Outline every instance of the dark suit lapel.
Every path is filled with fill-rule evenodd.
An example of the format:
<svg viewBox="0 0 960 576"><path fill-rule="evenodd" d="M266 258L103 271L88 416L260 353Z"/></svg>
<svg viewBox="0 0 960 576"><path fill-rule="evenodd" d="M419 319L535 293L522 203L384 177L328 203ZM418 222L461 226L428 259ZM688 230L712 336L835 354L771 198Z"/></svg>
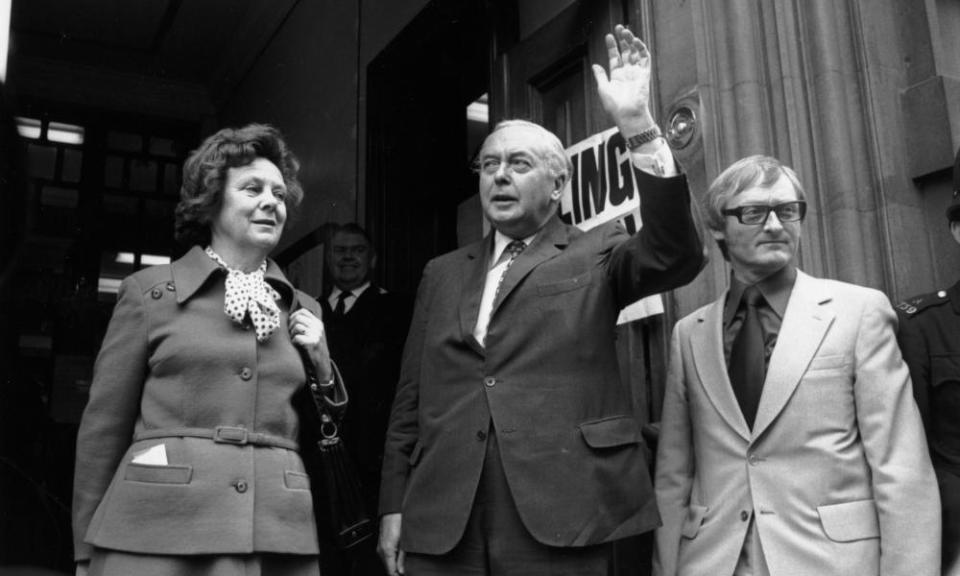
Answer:
<svg viewBox="0 0 960 576"><path fill-rule="evenodd" d="M460 279L462 283L460 292L459 313L461 336L468 344L482 354L484 350L472 335L477 321L482 294L486 280L486 273L489 267L489 263L492 241L492 232L487 237L469 247L460 265Z"/></svg>
<svg viewBox="0 0 960 576"><path fill-rule="evenodd" d="M825 305L832 301L832 296L820 281L799 271L784 317L776 346L769 362L769 366L753 430L753 437L755 441L781 412L801 380L808 366L815 355L835 317L834 311Z"/></svg>
<svg viewBox="0 0 960 576"><path fill-rule="evenodd" d="M722 332L724 298L722 297L699 314L697 321L691 331L690 343L699 380L715 408L728 425L749 442L750 432L730 383L723 348Z"/></svg>
<svg viewBox="0 0 960 576"><path fill-rule="evenodd" d="M501 304L531 271L538 265L562 252L563 248L569 243L569 238L565 224L555 215L548 222L533 241L517 258L507 271L504 277L491 314L491 320L498 310Z"/></svg>

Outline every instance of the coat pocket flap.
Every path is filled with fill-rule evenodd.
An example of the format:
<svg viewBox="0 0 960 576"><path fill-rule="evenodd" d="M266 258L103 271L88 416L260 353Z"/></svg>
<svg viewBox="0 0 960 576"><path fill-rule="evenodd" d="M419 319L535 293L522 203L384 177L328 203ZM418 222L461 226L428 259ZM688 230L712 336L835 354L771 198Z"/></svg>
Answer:
<svg viewBox="0 0 960 576"><path fill-rule="evenodd" d="M691 539L696 537L708 510L708 507L696 505L690 505L687 510L687 514L683 522L681 530L681 535L686 538Z"/></svg>
<svg viewBox="0 0 960 576"><path fill-rule="evenodd" d="M408 459L408 463L411 467L416 465L419 461L422 454L423 449L422 444L418 443L415 446Z"/></svg>
<svg viewBox="0 0 960 576"><path fill-rule="evenodd" d="M825 534L832 540L838 542L847 542L872 538L879 538L879 523L875 500L870 499L830 505L818 506L818 511Z"/></svg>
<svg viewBox="0 0 960 576"><path fill-rule="evenodd" d="M590 422L582 423L579 427L585 441L591 448L606 448L642 442L642 437L640 428L632 417L620 416Z"/></svg>
<svg viewBox="0 0 960 576"><path fill-rule="evenodd" d="M184 465L155 465L131 463L127 465L124 476L125 480L138 482L172 484L189 484L192 477L192 467Z"/></svg>
<svg viewBox="0 0 960 576"><path fill-rule="evenodd" d="M830 355L814 357L807 368L808 371L812 371L838 369L850 363L847 356L842 354L840 355Z"/></svg>
<svg viewBox="0 0 960 576"><path fill-rule="evenodd" d="M310 490L310 479L308 475L301 472L286 470L284 473L284 480L286 488L292 490Z"/></svg>
<svg viewBox="0 0 960 576"><path fill-rule="evenodd" d="M931 356L930 372L931 376L930 381L932 386L936 387L951 381L960 382L960 355Z"/></svg>

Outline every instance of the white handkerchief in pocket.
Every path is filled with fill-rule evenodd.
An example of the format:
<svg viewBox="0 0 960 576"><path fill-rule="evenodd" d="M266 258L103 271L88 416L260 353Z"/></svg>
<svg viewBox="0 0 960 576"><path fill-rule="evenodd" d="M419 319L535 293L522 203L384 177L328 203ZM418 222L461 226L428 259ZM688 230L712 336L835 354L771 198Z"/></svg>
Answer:
<svg viewBox="0 0 960 576"><path fill-rule="evenodd" d="M134 453L132 463L148 465L159 465L164 466L168 464L165 444L159 444L151 447Z"/></svg>

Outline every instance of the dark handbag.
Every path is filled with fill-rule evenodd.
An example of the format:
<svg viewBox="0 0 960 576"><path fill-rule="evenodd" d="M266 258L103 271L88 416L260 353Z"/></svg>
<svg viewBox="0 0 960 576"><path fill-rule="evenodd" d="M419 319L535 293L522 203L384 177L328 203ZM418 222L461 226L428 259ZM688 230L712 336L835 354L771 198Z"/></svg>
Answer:
<svg viewBox="0 0 960 576"><path fill-rule="evenodd" d="M336 365L332 365L334 372L333 384L320 383L312 362L303 349L298 348L304 363L307 376L307 391L310 399L301 411L308 421L303 424L313 430L310 444L304 444L303 453L313 486L314 500L326 497L326 510L315 503L319 533L319 523L325 521L332 529L337 545L342 549L349 549L375 535L376 524L367 512L362 494L360 477L348 452L339 434L339 426L348 401L348 395Z"/></svg>

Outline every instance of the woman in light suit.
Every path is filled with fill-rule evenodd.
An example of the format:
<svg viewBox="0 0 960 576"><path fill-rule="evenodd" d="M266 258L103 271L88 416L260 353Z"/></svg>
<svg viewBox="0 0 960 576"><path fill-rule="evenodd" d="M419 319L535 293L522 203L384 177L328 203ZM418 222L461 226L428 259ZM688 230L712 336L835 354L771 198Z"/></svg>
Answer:
<svg viewBox="0 0 960 576"><path fill-rule="evenodd" d="M297 348L305 350L321 381L334 379L318 308L312 299L301 298L268 255L280 239L289 212L298 206L303 193L297 178L298 163L275 128L256 124L237 129L224 129L208 138L185 163L181 199L176 211L176 238L194 247L172 264L144 269L125 279L96 364L89 402L79 428L74 498L74 541L78 572L100 575L316 575L318 551L310 487L298 449L299 422L291 401L305 383L305 368Z"/></svg>

